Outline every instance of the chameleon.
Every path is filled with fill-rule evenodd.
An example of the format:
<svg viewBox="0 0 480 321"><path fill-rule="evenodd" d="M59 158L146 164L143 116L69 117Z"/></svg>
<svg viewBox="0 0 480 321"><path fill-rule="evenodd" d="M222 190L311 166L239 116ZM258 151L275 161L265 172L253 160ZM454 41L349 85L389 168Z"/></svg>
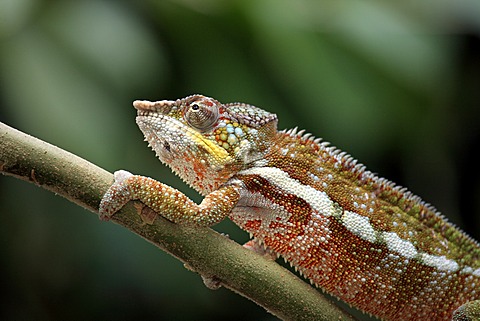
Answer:
<svg viewBox="0 0 480 321"><path fill-rule="evenodd" d="M468 303L477 307L480 299L480 244L442 216L435 208L404 188L374 174L348 154L324 141L298 129L277 130L277 115L245 103L221 103L215 99L201 95L192 95L181 99L155 101L137 100L133 104L137 112L136 123L159 159L204 197L200 204L196 204L180 191L153 179L121 171L115 172L115 181L104 195L99 207L100 219L107 220L131 200L139 200L156 212L174 223L198 226L212 226L227 217L252 236L254 243L287 261L318 287L351 305L382 320L470 320L464 315L475 315L462 307L453 318L454 310Z"/></svg>

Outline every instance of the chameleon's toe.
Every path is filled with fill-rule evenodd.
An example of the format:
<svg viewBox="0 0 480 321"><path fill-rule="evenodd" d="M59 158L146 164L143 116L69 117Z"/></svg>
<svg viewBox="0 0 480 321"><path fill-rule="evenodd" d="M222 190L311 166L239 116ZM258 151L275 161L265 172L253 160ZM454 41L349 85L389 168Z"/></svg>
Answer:
<svg viewBox="0 0 480 321"><path fill-rule="evenodd" d="M114 177L115 181L111 186L104 195L100 203L99 208L99 216L100 220L107 221L120 209L131 199L130 192L128 188L124 183L127 179L133 175L127 171L123 170L114 172Z"/></svg>
<svg viewBox="0 0 480 321"><path fill-rule="evenodd" d="M205 286L211 290L215 290L219 289L222 285L222 283L220 279L214 276L213 277L209 277L201 275L201 277Z"/></svg>
<svg viewBox="0 0 480 321"><path fill-rule="evenodd" d="M265 247L261 245L260 241L256 239L252 239L244 244L243 247L252 251L266 258L273 260L275 260L277 257L272 251L265 248Z"/></svg>
<svg viewBox="0 0 480 321"><path fill-rule="evenodd" d="M133 176L133 174L125 170L117 170L119 171L115 171L114 174L115 184L119 184L124 182L127 179L132 176Z"/></svg>

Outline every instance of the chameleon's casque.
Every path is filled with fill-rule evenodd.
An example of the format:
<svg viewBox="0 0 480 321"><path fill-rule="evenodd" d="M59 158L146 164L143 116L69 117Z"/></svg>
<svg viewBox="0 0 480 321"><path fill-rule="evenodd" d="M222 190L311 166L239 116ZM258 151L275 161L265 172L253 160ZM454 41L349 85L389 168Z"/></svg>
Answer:
<svg viewBox="0 0 480 321"><path fill-rule="evenodd" d="M288 261L319 287L361 310L386 320L450 320L455 309L467 302L480 299L480 247L478 243L447 221L433 208L406 190L372 174L347 154L298 130L276 131L277 116L251 105L238 103L222 104L214 99L197 95L174 101L137 101L133 104L138 111L137 123L160 160L205 197L199 206L178 191L152 179L122 172L116 176L117 180L105 195L100 206L100 213L105 220L131 199L138 199L173 222L206 226L214 224L228 217L243 229L251 233L256 241Z"/></svg>

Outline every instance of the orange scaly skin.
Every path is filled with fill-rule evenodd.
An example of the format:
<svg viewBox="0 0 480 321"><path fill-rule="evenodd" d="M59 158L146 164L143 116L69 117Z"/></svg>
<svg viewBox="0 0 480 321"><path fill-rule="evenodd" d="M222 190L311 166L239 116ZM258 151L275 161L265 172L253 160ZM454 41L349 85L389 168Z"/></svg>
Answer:
<svg viewBox="0 0 480 321"><path fill-rule="evenodd" d="M137 199L173 222L206 226L212 225L228 217L243 229L251 233L255 241L288 261L319 287L359 309L385 320L451 320L455 310L465 303L480 299L480 245L442 217L435 209L404 189L374 175L348 155L298 130L276 131L277 116L245 103L222 104L212 98L194 95L174 101L137 101L133 104L138 111L137 123L159 158L206 198L198 206L180 192L155 180L121 171L115 174L116 181L104 196L100 206L101 217L106 220L130 200Z"/></svg>

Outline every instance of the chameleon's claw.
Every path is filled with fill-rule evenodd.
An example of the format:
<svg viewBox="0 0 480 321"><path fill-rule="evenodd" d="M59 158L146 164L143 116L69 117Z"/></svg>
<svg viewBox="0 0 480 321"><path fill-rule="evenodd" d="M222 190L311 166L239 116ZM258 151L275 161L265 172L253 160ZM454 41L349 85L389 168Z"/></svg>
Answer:
<svg viewBox="0 0 480 321"><path fill-rule="evenodd" d="M220 279L214 276L213 277L209 277L201 275L200 275L202 279L205 286L211 290L216 290L222 287L222 283Z"/></svg>
<svg viewBox="0 0 480 321"><path fill-rule="evenodd" d="M133 174L125 170L117 170L119 171L115 171L114 174L115 184L119 184L123 182L128 178L132 176L133 176Z"/></svg>
<svg viewBox="0 0 480 321"><path fill-rule="evenodd" d="M121 208L131 199L129 190L123 183L130 177L134 175L129 172L124 170L119 170L114 173L114 177L115 181L112 185L107 191L104 195L100 203L99 208L99 216L100 220L107 221Z"/></svg>
<svg viewBox="0 0 480 321"><path fill-rule="evenodd" d="M212 290L216 290L220 288L222 286L222 282L221 281L218 277L214 276L208 276L200 274L197 270L190 265L186 263L185 262L184 267L188 270L189 270L193 272L199 273L203 281L204 285L208 288Z"/></svg>
<svg viewBox="0 0 480 321"><path fill-rule="evenodd" d="M261 244L258 239L251 239L250 241L246 242L243 246L243 247L252 251L266 258L273 260L275 260L277 257L272 251L267 249L263 246Z"/></svg>

